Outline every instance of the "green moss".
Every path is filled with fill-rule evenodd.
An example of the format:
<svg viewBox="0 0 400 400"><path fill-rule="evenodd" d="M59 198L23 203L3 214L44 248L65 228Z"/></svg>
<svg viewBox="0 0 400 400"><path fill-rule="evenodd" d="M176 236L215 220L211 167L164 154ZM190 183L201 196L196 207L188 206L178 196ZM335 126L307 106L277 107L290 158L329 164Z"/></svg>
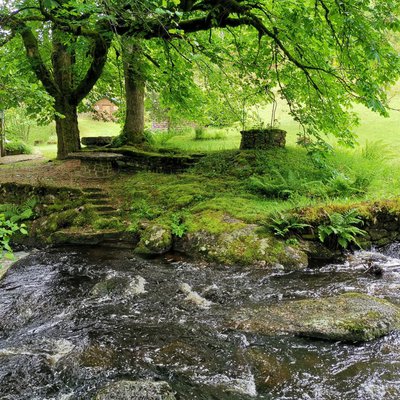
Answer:
<svg viewBox="0 0 400 400"><path fill-rule="evenodd" d="M140 232L140 241L135 249L135 253L147 255L162 254L170 250L172 246L172 235L171 230L168 226L164 226L156 223L153 223Z"/></svg>
<svg viewBox="0 0 400 400"><path fill-rule="evenodd" d="M92 223L93 228L100 230L107 229L105 230L112 229L121 230L125 228L125 226L123 222L119 219L115 217L110 217L112 218L100 218L96 220Z"/></svg>
<svg viewBox="0 0 400 400"><path fill-rule="evenodd" d="M231 232L240 228L244 227L245 225L242 221L234 219L221 211L207 210L194 214L188 215L185 221L187 228L190 233L201 231L205 231L214 234L218 234L226 232Z"/></svg>
<svg viewBox="0 0 400 400"><path fill-rule="evenodd" d="M90 226L97 218L97 216L91 208L87 207L82 207L64 211L59 213L55 213L49 216L40 219L33 224L31 232L33 236L43 237L46 241L49 240L49 235L59 230L75 227L81 227Z"/></svg>

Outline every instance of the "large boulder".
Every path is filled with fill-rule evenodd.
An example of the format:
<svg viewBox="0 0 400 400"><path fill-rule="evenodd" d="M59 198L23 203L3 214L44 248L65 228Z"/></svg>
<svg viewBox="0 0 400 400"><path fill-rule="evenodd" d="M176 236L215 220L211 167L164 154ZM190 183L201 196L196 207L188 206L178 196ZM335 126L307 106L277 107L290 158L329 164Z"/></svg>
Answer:
<svg viewBox="0 0 400 400"><path fill-rule="evenodd" d="M176 399L172 390L168 383L161 381L157 382L151 381L134 381L122 380L110 384L101 389L94 398L94 400L170 400L174 400Z"/></svg>
<svg viewBox="0 0 400 400"><path fill-rule="evenodd" d="M174 245L174 250L181 252L196 259L230 265L234 264L249 265L259 267L284 269L289 271L305 269L308 265L308 258L306 253L299 246L291 246L262 231L259 225L251 224L246 224L242 223L233 223L223 232L213 233L203 230L188 233L181 238L176 238ZM228 226L225 221L220 222Z"/></svg>
<svg viewBox="0 0 400 400"><path fill-rule="evenodd" d="M255 309L242 309L233 317L231 326L239 330L269 335L280 333L285 333L326 340L352 342L364 342L378 338L400 328L400 308L384 300L359 293L348 293L337 296L319 299L310 299L284 302L273 306L259 307Z"/></svg>

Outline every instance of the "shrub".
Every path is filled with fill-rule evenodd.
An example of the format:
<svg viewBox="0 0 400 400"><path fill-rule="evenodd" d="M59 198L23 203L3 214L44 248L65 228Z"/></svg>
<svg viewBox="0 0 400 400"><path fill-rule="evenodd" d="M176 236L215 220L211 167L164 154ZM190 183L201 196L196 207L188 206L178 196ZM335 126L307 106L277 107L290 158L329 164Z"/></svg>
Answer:
<svg viewBox="0 0 400 400"><path fill-rule="evenodd" d="M10 241L15 234L19 233L25 235L28 233L26 229L26 225L22 223L15 222L10 219L7 219L4 214L0 214L0 259L4 256L11 259L13 258L13 253L12 249L10 245Z"/></svg>
<svg viewBox="0 0 400 400"><path fill-rule="evenodd" d="M196 126L195 129L195 140L204 140L206 138L205 135L205 128L201 126Z"/></svg>
<svg viewBox="0 0 400 400"><path fill-rule="evenodd" d="M32 150L30 146L27 145L27 144L20 140L11 140L13 141L6 142L5 146L6 154L14 154L12 155L19 154L32 154Z"/></svg>

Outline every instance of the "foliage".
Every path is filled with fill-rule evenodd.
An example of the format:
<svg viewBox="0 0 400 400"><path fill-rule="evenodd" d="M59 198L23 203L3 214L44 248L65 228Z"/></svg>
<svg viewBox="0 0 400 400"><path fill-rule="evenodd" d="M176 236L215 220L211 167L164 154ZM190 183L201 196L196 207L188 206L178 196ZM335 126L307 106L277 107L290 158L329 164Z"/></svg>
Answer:
<svg viewBox="0 0 400 400"><path fill-rule="evenodd" d="M329 215L328 214L329 222L318 226L318 236L321 242L327 243L330 247L335 248L340 247L346 249L350 244L354 244L360 247L356 237L359 236L363 236L367 233L356 225L360 225L364 222L358 217L357 210L352 209L341 214L336 212Z"/></svg>
<svg viewBox="0 0 400 400"><path fill-rule="evenodd" d="M273 2L266 0L255 2L248 0L211 2L207 0L191 1L167 1L134 2L128 1L84 2L72 0L67 2L24 0L4 2L0 7L0 35L2 76L11 80L11 85L1 83L0 92L10 94L14 86L20 88L38 86L32 92L45 93L56 108L56 118L69 113L61 105L61 100L67 96L71 105L77 106L98 80L100 93L111 89L113 81L120 81L121 69L120 48L112 38L115 34L141 41L144 62L140 69L149 89L160 94L160 104L170 117L196 119L202 125L222 126L237 120L244 126L248 121L252 105L262 102L274 103L277 98L283 98L289 106L291 115L300 126L303 134L313 139L306 146L321 162L320 151L330 150L324 141L324 133L333 134L341 144L352 145L355 139L351 130L358 118L350 111L355 101L382 115L388 115L386 88L396 82L400 73L399 54L393 46L395 33L399 30L399 2L395 0L302 1ZM102 84L98 79L111 44L117 48L110 59L109 77ZM70 63L71 80L54 62L61 53ZM18 64L29 70L29 74L18 74ZM32 96L27 96L28 103L37 104ZM12 97L3 95L5 104ZM63 94L55 89L64 87Z"/></svg>
<svg viewBox="0 0 400 400"><path fill-rule="evenodd" d="M34 198L30 198L24 203L20 205L15 204L11 203L1 204L0 207L0 213L2 213L6 219L11 221L11 222L15 223L28 220L34 218L35 214L34 209L38 201Z"/></svg>
<svg viewBox="0 0 400 400"><path fill-rule="evenodd" d="M13 253L10 242L14 236L19 234L26 235L28 234L26 226L22 221L30 220L35 215L33 209L36 204L36 199L30 199L21 205L11 204L0 204L0 256L4 256L13 259Z"/></svg>
<svg viewBox="0 0 400 400"><path fill-rule="evenodd" d="M34 121L30 119L24 107L20 107L7 110L6 117L6 139L18 139L23 141L27 143L30 137L30 132L33 125L34 127Z"/></svg>
<svg viewBox="0 0 400 400"><path fill-rule="evenodd" d="M310 225L302 222L298 216L292 214L288 214L279 212L277 212L271 216L270 222L268 225L276 237L277 236L283 238L287 238L290 234L297 233L307 228L311 226Z"/></svg>
<svg viewBox="0 0 400 400"><path fill-rule="evenodd" d="M171 230L172 234L180 238L186 233L187 229L188 229L183 220L183 216L175 213L171 215Z"/></svg>
<svg viewBox="0 0 400 400"><path fill-rule="evenodd" d="M20 140L11 140L13 141L8 141L5 143L5 147L6 153L17 154L32 154L32 150L30 146L29 146L24 142Z"/></svg>
<svg viewBox="0 0 400 400"><path fill-rule="evenodd" d="M12 253L13 253L12 249L10 245L10 241L14 235L19 234L27 235L26 225L22 223L15 222L10 219L6 219L4 214L0 213L0 256L2 257L4 256L12 259L13 257Z"/></svg>

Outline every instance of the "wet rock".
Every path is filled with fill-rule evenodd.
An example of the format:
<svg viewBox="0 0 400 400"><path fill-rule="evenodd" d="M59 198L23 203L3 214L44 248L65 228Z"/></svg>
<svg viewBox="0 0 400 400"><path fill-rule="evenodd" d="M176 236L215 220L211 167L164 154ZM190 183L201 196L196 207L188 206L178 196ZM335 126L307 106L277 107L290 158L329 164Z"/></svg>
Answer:
<svg viewBox="0 0 400 400"><path fill-rule="evenodd" d="M268 307L259 307L255 309L244 309L235 315L232 327L244 331L270 335L278 333L288 333L313 338L337 341L356 342L364 342L378 338L400 328L400 308L384 300L359 293L348 293L328 298L292 301Z"/></svg>
<svg viewBox="0 0 400 400"><path fill-rule="evenodd" d="M121 277L108 277L108 278L95 284L91 290L89 294L93 297L100 297L109 296L123 292L125 290L126 284L125 280Z"/></svg>
<svg viewBox="0 0 400 400"><path fill-rule="evenodd" d="M301 246L308 256L311 266L316 266L323 265L329 262L332 262L336 260L340 257L340 252L336 252L329 249L319 242L313 241L306 241L301 244Z"/></svg>
<svg viewBox="0 0 400 400"><path fill-rule="evenodd" d="M259 349L254 348L247 351L246 356L254 372L256 386L258 389L269 390L282 385L292 378L292 371L290 370L290 366L288 362L283 362L273 355L267 353Z"/></svg>
<svg viewBox="0 0 400 400"><path fill-rule="evenodd" d="M105 297L107 296L112 297L117 296L121 296L125 298L130 298L147 293L145 286L147 283L145 279L138 275L137 276L130 278L123 276L109 276L105 279L95 284L91 290L89 294L93 297Z"/></svg>
<svg viewBox="0 0 400 400"><path fill-rule="evenodd" d="M180 288L181 292L185 294L186 296L185 300L195 305L200 308L205 309L209 309L212 304L213 303L200 295L195 291L186 283L181 283Z"/></svg>
<svg viewBox="0 0 400 400"><path fill-rule="evenodd" d="M118 355L115 351L110 348L104 346L96 345L92 345L84 350L79 357L80 364L86 367L97 368L111 368L115 366Z"/></svg>
<svg viewBox="0 0 400 400"><path fill-rule="evenodd" d="M139 254L150 255L157 255L164 254L171 250L172 246L172 235L171 230L163 226L156 224L146 226L140 236L140 240L135 250L135 252Z"/></svg>
<svg viewBox="0 0 400 400"><path fill-rule="evenodd" d="M174 400L176 399L172 390L168 383L162 381L158 382L150 381L132 381L124 380L122 381L114 382L101 389L94 398L94 400L133 400L131 399L140 400Z"/></svg>

